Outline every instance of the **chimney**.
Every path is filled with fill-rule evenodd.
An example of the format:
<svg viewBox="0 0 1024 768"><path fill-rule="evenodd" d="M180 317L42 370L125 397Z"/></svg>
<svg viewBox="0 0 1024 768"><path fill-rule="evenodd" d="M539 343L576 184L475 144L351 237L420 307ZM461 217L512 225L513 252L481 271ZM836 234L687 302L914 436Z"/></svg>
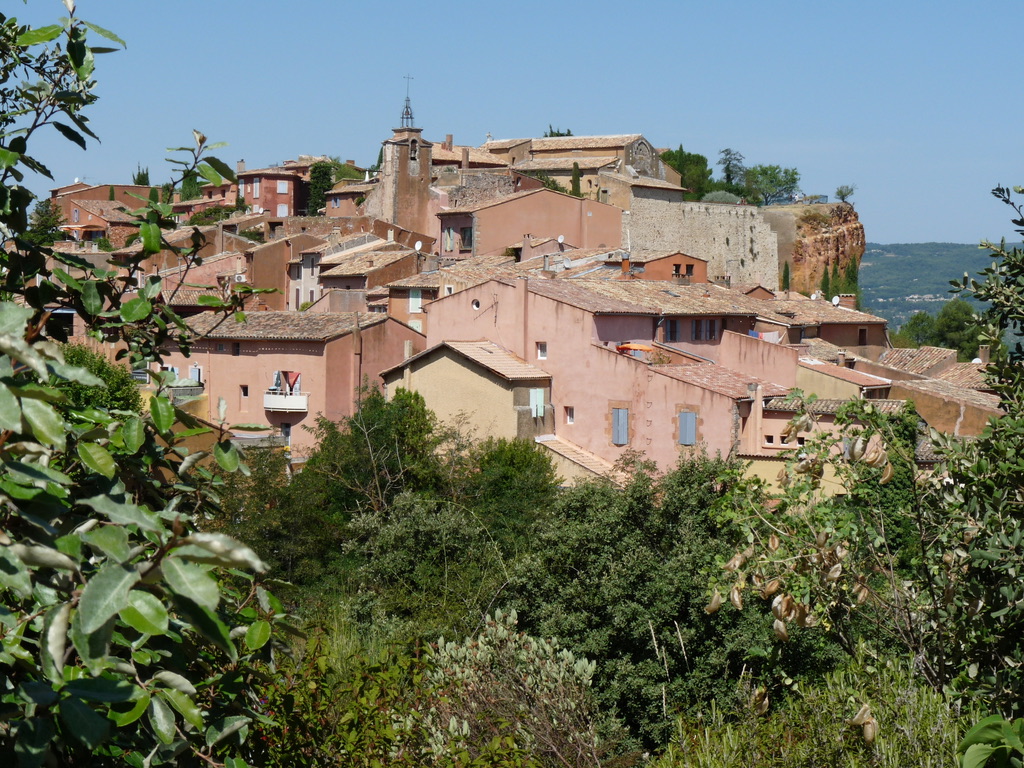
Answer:
<svg viewBox="0 0 1024 768"><path fill-rule="evenodd" d="M990 363L990 345L981 345L979 347L977 357L981 360L982 364L987 365Z"/></svg>
<svg viewBox="0 0 1024 768"><path fill-rule="evenodd" d="M856 294L839 294L839 306L849 309L854 310L856 309Z"/></svg>
<svg viewBox="0 0 1024 768"><path fill-rule="evenodd" d="M532 244L532 235L528 233L523 235L519 261L525 261L532 256L533 245Z"/></svg>
<svg viewBox="0 0 1024 768"><path fill-rule="evenodd" d="M469 147L463 147L461 154L461 168L465 170L469 168Z"/></svg>
<svg viewBox="0 0 1024 768"><path fill-rule="evenodd" d="M629 253L625 253L622 257L621 262L621 271L624 276L630 274L631 266Z"/></svg>
<svg viewBox="0 0 1024 768"><path fill-rule="evenodd" d="M244 159L239 159L236 164L236 173L241 173L245 171L246 167Z"/></svg>
<svg viewBox="0 0 1024 768"><path fill-rule="evenodd" d="M453 148L453 134L446 134L445 140L443 148L451 152Z"/></svg>
<svg viewBox="0 0 1024 768"><path fill-rule="evenodd" d="M846 350L839 350L837 353L837 365L844 367L846 366L846 357L847 353Z"/></svg>
<svg viewBox="0 0 1024 768"><path fill-rule="evenodd" d="M355 166L355 161L352 159L347 159L345 162L346 165L351 166Z"/></svg>

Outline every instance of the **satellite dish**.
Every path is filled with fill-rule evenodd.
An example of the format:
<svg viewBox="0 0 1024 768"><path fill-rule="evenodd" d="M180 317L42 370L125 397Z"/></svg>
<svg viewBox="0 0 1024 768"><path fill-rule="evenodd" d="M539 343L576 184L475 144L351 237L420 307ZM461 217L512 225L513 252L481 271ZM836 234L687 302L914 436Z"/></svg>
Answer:
<svg viewBox="0 0 1024 768"><path fill-rule="evenodd" d="M418 252L421 250L422 246L422 241L417 240L414 245L414 249Z"/></svg>
<svg viewBox="0 0 1024 768"><path fill-rule="evenodd" d="M819 292L815 292L811 294L810 299L813 300L818 300L819 298Z"/></svg>
<svg viewBox="0 0 1024 768"><path fill-rule="evenodd" d="M565 257L563 263L563 265L565 269L569 269L571 266L571 260L569 257Z"/></svg>
<svg viewBox="0 0 1024 768"><path fill-rule="evenodd" d="M833 297L831 300L832 305L837 307L840 303L840 298L838 295Z"/></svg>
<svg viewBox="0 0 1024 768"><path fill-rule="evenodd" d="M563 244L565 239L563 235L559 235L557 238L557 242L560 244Z"/></svg>
<svg viewBox="0 0 1024 768"><path fill-rule="evenodd" d="M978 365L983 364L983 362L981 358L980 358L975 357L971 362L973 364Z"/></svg>

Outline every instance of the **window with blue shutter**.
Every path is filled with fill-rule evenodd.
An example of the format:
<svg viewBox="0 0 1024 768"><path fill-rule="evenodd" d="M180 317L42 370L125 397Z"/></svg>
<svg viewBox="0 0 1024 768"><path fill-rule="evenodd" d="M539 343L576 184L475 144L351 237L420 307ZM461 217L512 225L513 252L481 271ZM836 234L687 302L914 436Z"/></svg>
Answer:
<svg viewBox="0 0 1024 768"><path fill-rule="evenodd" d="M697 434L697 414L693 412L684 412L679 412L678 419L679 430L678 439L679 444L684 445L695 445Z"/></svg>
<svg viewBox="0 0 1024 768"><path fill-rule="evenodd" d="M545 405L544 400L544 388L530 388L530 405L533 418L543 418Z"/></svg>
<svg viewBox="0 0 1024 768"><path fill-rule="evenodd" d="M629 411L625 408L612 408L612 443L616 445L624 445L629 443L628 431Z"/></svg>

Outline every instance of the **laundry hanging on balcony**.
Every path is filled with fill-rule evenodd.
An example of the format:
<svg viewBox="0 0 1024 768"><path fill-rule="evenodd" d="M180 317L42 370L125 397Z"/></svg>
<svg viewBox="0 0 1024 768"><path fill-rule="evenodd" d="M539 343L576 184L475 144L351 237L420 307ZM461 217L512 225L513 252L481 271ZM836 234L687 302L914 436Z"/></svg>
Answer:
<svg viewBox="0 0 1024 768"><path fill-rule="evenodd" d="M287 394L300 394L301 376L300 372L290 371L282 371Z"/></svg>

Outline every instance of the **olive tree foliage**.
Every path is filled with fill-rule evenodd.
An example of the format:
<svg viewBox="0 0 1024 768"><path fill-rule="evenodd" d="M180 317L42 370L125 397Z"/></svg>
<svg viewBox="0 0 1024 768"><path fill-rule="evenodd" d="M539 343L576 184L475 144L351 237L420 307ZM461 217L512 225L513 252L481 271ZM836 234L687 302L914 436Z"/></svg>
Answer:
<svg viewBox="0 0 1024 768"><path fill-rule="evenodd" d="M854 639L852 618L859 614L870 630L863 630L875 647L901 649L914 659L920 675L936 689L983 701L997 713L1016 717L1024 706L1024 584L1021 580L1024 545L1024 360L1024 250L986 243L995 260L978 278L954 282L954 288L988 304L981 316L980 340L993 349L986 376L1001 398L1004 416L991 420L976 440L961 441L930 431L930 442L943 460L931 473L916 468L910 446L897 441L892 422L866 401L851 406L841 434L831 437L814 430L812 409L801 409L790 425L793 435L807 433L807 444L792 456L780 479L785 488L774 494L749 496L743 513L735 518L749 543L724 562L708 608L720 606L725 595L757 594L771 604L774 633L784 641L811 625L823 625L849 645ZM995 195L1014 209L1014 225L1024 234L1024 212L1009 189L996 188ZM848 494L839 499L822 492L821 480L828 465ZM873 496L899 479L901 470L909 475L904 490L882 505ZM909 522L910 530L896 531L899 520Z"/></svg>
<svg viewBox="0 0 1024 768"><path fill-rule="evenodd" d="M103 764L244 765L242 745L250 723L263 717L251 689L252 663L271 660L273 624L283 619L281 604L250 575L263 567L256 553L228 536L201 532L197 526L216 501L213 466L227 472L242 468L239 453L227 439L227 424L207 429L176 408L167 393L170 375L160 375L147 414L71 400L61 388L62 381L102 388L104 380L64 358L62 324L50 322L57 311L73 311L93 336L120 344L132 367L159 363L163 348L190 345L183 320L156 302L161 279L138 268L152 253L173 251L161 234L170 223L170 206L153 202L135 212L143 248L139 257L117 269L98 267L24 239L32 194L20 184L26 169L51 177L43 162L29 154L30 140L51 127L82 147L92 135L84 110L95 101L95 56L107 49L90 45L96 35L123 46L117 35L76 18L74 0L64 0L69 16L58 24L32 29L0 14L0 81L6 82L0 117L0 450L0 764L21 766ZM219 182L223 162L205 156L207 141L198 131L181 168ZM213 463L184 446L187 437L211 432ZM225 314L239 309L241 292L215 301ZM177 253L189 265L201 241L198 231L192 244Z"/></svg>

